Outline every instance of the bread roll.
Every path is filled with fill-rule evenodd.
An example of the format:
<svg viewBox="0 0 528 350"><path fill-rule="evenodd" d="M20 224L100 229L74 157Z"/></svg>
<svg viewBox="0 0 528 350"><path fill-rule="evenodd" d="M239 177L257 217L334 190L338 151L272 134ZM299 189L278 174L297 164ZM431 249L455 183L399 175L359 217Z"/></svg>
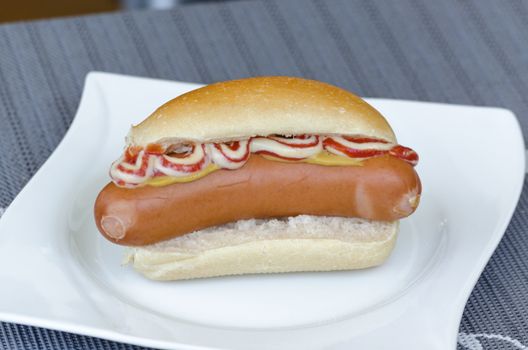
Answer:
<svg viewBox="0 0 528 350"><path fill-rule="evenodd" d="M148 278L155 280L177 280L229 275L288 272L346 270L373 267L381 264L387 259L394 246L398 230L398 222L371 221L360 219L336 217L321 217L303 215L283 219L261 220L244 220L229 224L199 231L153 245L129 249L125 261L132 264L134 268Z"/></svg>
<svg viewBox="0 0 528 350"><path fill-rule="evenodd" d="M292 135L307 134L328 135L332 134L369 136L396 143L396 138L390 126L380 113L362 99L347 91L331 85L317 81L298 78L276 76L278 77L259 77L216 83L197 89L177 97L161 106L145 120L132 128L127 138L128 145L145 146L150 143L175 143L183 141L208 142L219 142L246 138L257 135L264 136L273 134Z"/></svg>

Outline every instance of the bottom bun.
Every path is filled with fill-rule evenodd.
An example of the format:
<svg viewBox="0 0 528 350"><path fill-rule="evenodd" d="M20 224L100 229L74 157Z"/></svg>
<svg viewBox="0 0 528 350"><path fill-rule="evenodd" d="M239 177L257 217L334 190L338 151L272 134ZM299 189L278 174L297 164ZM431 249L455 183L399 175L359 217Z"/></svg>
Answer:
<svg viewBox="0 0 528 350"><path fill-rule="evenodd" d="M159 280L178 280L228 275L314 271L325 271L359 269L380 265L387 259L395 244L398 230L398 222L384 222L342 217L323 217L303 215L281 219L261 220L244 220L195 232L166 241L147 246L131 248L127 253L125 263L131 263L135 269L150 279Z"/></svg>

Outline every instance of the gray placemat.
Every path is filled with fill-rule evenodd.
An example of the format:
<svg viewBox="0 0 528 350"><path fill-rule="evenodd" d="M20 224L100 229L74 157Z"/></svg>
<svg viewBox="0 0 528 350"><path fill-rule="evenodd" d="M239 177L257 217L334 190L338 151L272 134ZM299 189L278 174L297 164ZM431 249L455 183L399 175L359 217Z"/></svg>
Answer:
<svg viewBox="0 0 528 350"><path fill-rule="evenodd" d="M506 107L516 113L525 132L528 126L528 1L469 0L459 1L419 1L275 0L185 6L170 11L115 14L0 26L0 207L6 207L55 148L67 129L75 113L86 72L96 70L203 83L255 75L297 75L322 80L347 88L364 96L408 99ZM528 250L528 191L525 186L520 203L504 238L480 279L466 307L460 328L459 349L513 349L528 344L528 265L526 257ZM0 349L139 349L128 345L31 327L0 323Z"/></svg>

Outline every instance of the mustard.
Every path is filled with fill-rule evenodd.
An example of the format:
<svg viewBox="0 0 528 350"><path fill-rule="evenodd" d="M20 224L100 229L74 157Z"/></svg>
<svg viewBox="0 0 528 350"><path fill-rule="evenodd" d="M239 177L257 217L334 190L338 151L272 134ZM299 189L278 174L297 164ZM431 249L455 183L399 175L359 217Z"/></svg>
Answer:
<svg viewBox="0 0 528 350"><path fill-rule="evenodd" d="M200 171L192 173L186 176L177 177L175 176L164 176L151 178L144 182L144 184L156 187L160 187L169 185L175 183L184 183L194 181L199 179L219 169L219 167L213 164L209 164L209 165Z"/></svg>
<svg viewBox="0 0 528 350"><path fill-rule="evenodd" d="M304 162L312 164L328 166L363 166L363 159L344 156L335 155L325 151L323 151L312 157L306 159Z"/></svg>

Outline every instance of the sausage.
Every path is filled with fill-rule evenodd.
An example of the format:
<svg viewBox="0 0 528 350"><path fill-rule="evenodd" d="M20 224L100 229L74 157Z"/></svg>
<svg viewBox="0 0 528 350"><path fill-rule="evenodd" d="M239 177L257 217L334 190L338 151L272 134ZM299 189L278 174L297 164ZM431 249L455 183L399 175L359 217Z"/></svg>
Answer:
<svg viewBox="0 0 528 350"><path fill-rule="evenodd" d="M420 180L413 167L405 162L392 156L381 156L365 160L362 166L326 166L303 163L291 163L269 160L253 154L245 166L237 170L218 170L198 180L186 183L177 183L162 187L145 186L133 189L122 188L110 183L104 187L96 199L94 211L97 227L106 238L115 243L131 246L143 246L176 237L198 230L239 220L254 218L260 219L301 215L356 217L384 221L394 221L411 214L417 207L421 190Z"/></svg>

